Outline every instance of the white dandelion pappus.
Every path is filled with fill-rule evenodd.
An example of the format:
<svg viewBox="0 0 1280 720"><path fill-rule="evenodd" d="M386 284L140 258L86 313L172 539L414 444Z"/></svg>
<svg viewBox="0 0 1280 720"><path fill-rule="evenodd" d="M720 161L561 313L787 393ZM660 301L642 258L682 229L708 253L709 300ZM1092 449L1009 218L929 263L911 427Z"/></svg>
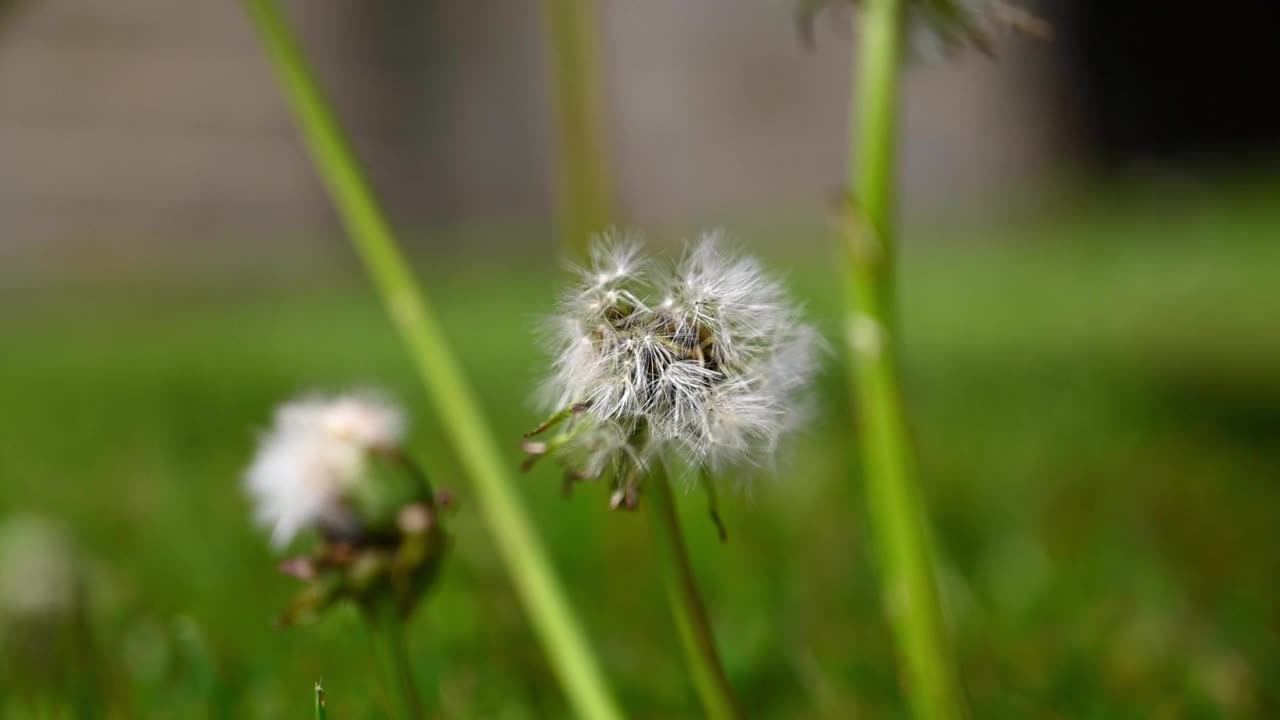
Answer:
<svg viewBox="0 0 1280 720"><path fill-rule="evenodd" d="M273 426L262 436L256 456L245 476L246 489L255 503L257 520L271 531L272 541L277 547L287 545L303 528L314 527L336 533L356 530L357 522L345 505L344 498L365 477L368 452L376 450L389 450L399 447L404 435L405 423L403 413L383 399L369 392L331 397L313 396L289 402L277 409Z"/></svg>
<svg viewBox="0 0 1280 720"><path fill-rule="evenodd" d="M725 240L723 232L715 231L703 234L687 252L673 276L667 279L665 289L673 313L678 321L678 333L701 332L714 341L711 348L714 362L722 367L747 364L760 353L769 350L771 341L779 329L796 322L797 313L790 304L781 285L767 275L758 261L750 257L732 257L722 250Z"/></svg>
<svg viewBox="0 0 1280 720"><path fill-rule="evenodd" d="M739 464L763 464L802 415L801 392L813 376L820 340L781 286L755 259L726 252L724 234L717 231L704 233L691 244L678 264L664 273L651 273L633 241L620 242L616 235L605 236L593 250L591 266L578 271L582 280L563 297L553 325L556 354L547 386L557 409L581 407L569 420L567 456L583 461L579 471L594 477L608 465L608 457L635 465L658 453L674 450L695 466L715 471Z"/></svg>
<svg viewBox="0 0 1280 720"><path fill-rule="evenodd" d="M783 435L794 428L803 416L800 392L813 376L819 339L815 331L801 321L801 310L789 300L782 284L768 275L755 258L733 256L725 250L726 239L721 231L704 233L687 252L666 287L672 312L679 320L680 332L702 338L709 363L722 377L706 389L697 422L677 426L672 439L679 441L691 462L718 471L739 463L759 464L773 455Z"/></svg>
<svg viewBox="0 0 1280 720"><path fill-rule="evenodd" d="M591 248L591 261L588 266L573 268L580 279L561 299L553 325L552 344L557 354L545 394L561 405L590 401L602 417L616 419L634 414L643 400L642 390L635 382L638 324L649 310L632 289L644 282L647 264L637 237L611 231L599 237Z"/></svg>
<svg viewBox="0 0 1280 720"><path fill-rule="evenodd" d="M59 523L39 515L18 514L9 516L0 525L0 625L12 623L20 626L40 617L65 617L76 605L83 571L68 530Z"/></svg>

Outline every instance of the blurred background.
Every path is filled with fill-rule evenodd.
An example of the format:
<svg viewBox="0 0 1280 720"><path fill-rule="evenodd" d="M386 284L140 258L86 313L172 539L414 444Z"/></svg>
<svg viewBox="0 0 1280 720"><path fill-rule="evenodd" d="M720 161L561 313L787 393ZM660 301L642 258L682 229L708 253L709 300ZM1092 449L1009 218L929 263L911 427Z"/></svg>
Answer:
<svg viewBox="0 0 1280 720"><path fill-rule="evenodd" d="M1002 37L992 56L943 52L920 30L905 87L902 296L908 391L947 607L976 717L1276 717L1280 706L1280 134L1280 6L1263 1L1138 3L1048 0L1029 6L1054 25L1052 42ZM568 711L470 502L470 491L310 167L256 40L236 2L0 0L0 717L63 717L87 693L112 717L278 717L308 712L312 682L324 678L334 717L381 717L383 696L356 613L338 611L312 627L277 632L271 622L295 589L252 524L239 478L274 404L305 390L381 385L415 411L414 450L458 499L455 555L413 624L413 653L434 717L564 717ZM534 334L561 278L556 229L556 131L541 5L513 0L467 3L375 1L288 5L499 433L517 464L519 434L539 419L529 399L545 363ZM844 180L851 32L848 7L823 7L806 44L793 6L778 0L599 2L607 145L620 218L670 249L698 227L724 226L781 273L837 347L839 290L827 213ZM720 499L731 541L719 545L699 497L686 498L686 528L732 681L759 718L904 717L906 709L881 608L840 359L834 352L820 383L817 418L792 446L782 474ZM524 493L625 704L638 718L698 715L640 517L608 511L605 489L586 485L566 499L550 466L522 477Z"/></svg>

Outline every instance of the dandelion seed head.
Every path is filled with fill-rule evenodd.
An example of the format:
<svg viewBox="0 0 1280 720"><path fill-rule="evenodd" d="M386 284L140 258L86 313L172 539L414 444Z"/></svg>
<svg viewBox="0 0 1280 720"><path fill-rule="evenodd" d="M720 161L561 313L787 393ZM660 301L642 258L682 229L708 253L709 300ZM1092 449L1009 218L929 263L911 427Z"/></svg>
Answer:
<svg viewBox="0 0 1280 720"><path fill-rule="evenodd" d="M614 459L636 462L672 450L694 465L719 470L738 464L759 464L774 452L782 436L799 424L802 392L814 372L820 340L781 286L755 259L729 252L724 234L717 231L698 235L675 266L663 272L650 272L637 243L619 244L616 236L602 237L592 252L592 264L561 302L552 334L555 355L546 393L552 409L581 405L587 416L569 423L590 423L570 445L583 474L594 477Z"/></svg>
<svg viewBox="0 0 1280 720"><path fill-rule="evenodd" d="M254 502L257 520L271 531L272 542L278 546L286 545L303 529L313 526L336 532L350 531L358 524L343 501L348 493L366 477L367 456L370 451L392 449L399 446L404 436L405 421L401 412L381 397L367 392L349 395L305 397L285 404L276 411L274 424L261 438L257 453L245 476L246 489Z"/></svg>
<svg viewBox="0 0 1280 720"><path fill-rule="evenodd" d="M37 515L13 515L0 524L0 620L21 623L38 616L59 616L70 610L76 602L78 573L76 554L67 530L56 522Z"/></svg>

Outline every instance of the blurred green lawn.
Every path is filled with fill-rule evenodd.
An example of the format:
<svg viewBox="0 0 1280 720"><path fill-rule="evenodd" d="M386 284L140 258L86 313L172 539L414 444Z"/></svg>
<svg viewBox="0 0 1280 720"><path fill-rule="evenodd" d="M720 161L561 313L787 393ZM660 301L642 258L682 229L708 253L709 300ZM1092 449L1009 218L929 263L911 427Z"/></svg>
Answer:
<svg viewBox="0 0 1280 720"><path fill-rule="evenodd" d="M948 234L984 236L914 243L903 262L908 386L948 607L976 717L1274 717L1280 710L1280 248L1280 213L1263 194L1253 200L1134 200L1132 208L1094 203L1000 227L948 229ZM380 717L380 692L364 627L348 608L306 628L274 631L271 620L295 589L249 519L238 477L274 404L300 391L374 384L388 389L414 411L413 447L459 502L450 524L457 545L441 582L412 623L412 649L433 717L564 717L567 708L476 514L468 482L460 476L390 326L354 270L344 278L293 276L281 285L179 286L174 282L5 290L0 307L0 512L33 511L63 520L99 567L93 623L117 717L307 717L313 680L324 678L334 718ZM686 528L732 681L756 718L900 717L906 711L881 610L837 352L822 379L816 421L781 463L781 476L720 497L731 540L719 545L700 494L683 499ZM623 702L637 718L696 717L697 707L667 615L643 517L609 512L604 489L586 484L566 499L550 463L520 480L533 512ZM555 299L554 263L449 263L418 267L515 466L519 434L537 421L528 399L542 363L531 327ZM821 252L792 257L774 245L767 252L838 348L835 277ZM19 676L0 677L0 695L15 718L29 710Z"/></svg>

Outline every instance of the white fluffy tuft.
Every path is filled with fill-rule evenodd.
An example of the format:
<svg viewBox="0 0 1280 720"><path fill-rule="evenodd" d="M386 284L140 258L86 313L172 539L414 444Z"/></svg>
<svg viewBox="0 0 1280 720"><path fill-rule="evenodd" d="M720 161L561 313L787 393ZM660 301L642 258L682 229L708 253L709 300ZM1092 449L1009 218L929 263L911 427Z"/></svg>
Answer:
<svg viewBox="0 0 1280 720"><path fill-rule="evenodd" d="M784 434L796 426L802 392L814 373L820 340L781 286L755 259L728 253L723 233L717 231L700 234L674 268L654 274L634 239L608 235L597 241L589 267L578 270L579 281L563 298L553 324L552 340L556 353L546 390L554 409L580 405L586 416L572 422L591 424L572 434L584 475L595 476L608 464L604 457L622 458L624 452L638 462L655 452L674 450L697 466L717 471L740 463L759 464L773 454Z"/></svg>
<svg viewBox="0 0 1280 720"><path fill-rule="evenodd" d="M246 488L255 504L258 521L271 530L272 543L285 546L305 527L318 527L338 532L354 529L355 520L345 506L344 497L364 477L367 452L398 447L403 439L405 424L404 415L386 400L374 394L362 393L329 397L310 396L287 403L277 409L273 426L262 436L257 453L245 477Z"/></svg>

